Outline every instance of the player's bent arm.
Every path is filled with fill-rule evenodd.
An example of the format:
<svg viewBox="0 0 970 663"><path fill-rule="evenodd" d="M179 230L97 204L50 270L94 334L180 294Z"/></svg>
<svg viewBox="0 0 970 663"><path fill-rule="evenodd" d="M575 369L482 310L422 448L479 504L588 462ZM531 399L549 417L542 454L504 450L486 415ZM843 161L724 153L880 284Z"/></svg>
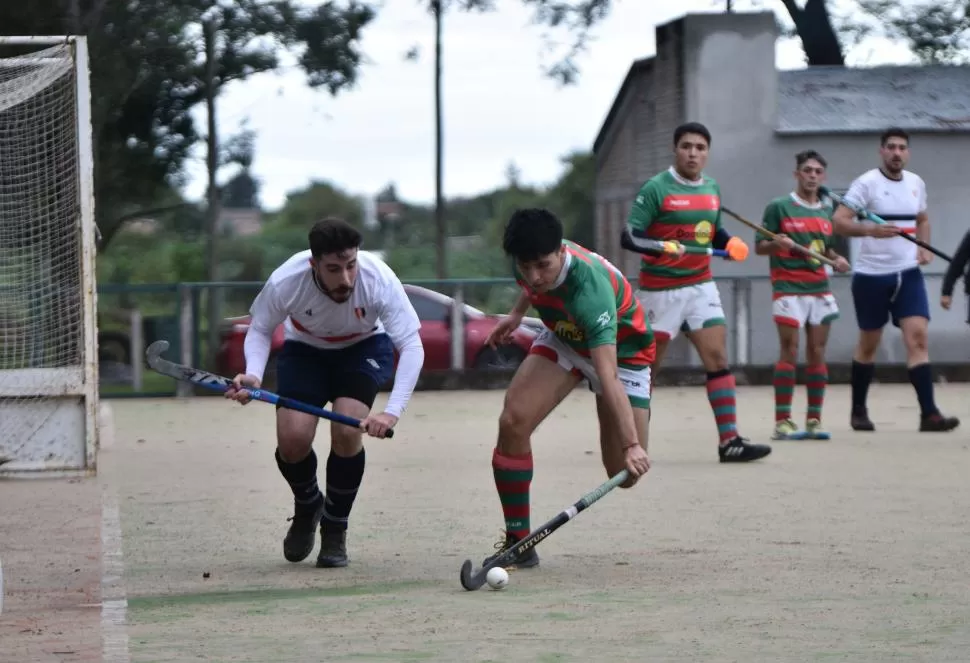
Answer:
<svg viewBox="0 0 970 663"><path fill-rule="evenodd" d="M777 252L779 248L772 239L758 239L755 245L755 253L758 255L771 255Z"/></svg>
<svg viewBox="0 0 970 663"><path fill-rule="evenodd" d="M927 211L923 211L916 215L916 237L925 243L929 244L931 240L931 227Z"/></svg>
<svg viewBox="0 0 970 663"><path fill-rule="evenodd" d="M663 246L663 242L646 237L646 232L628 227L621 232L620 243L621 247L627 250L634 252L652 256L659 256L664 254Z"/></svg>
<svg viewBox="0 0 970 663"><path fill-rule="evenodd" d="M275 287L271 282L267 282L255 299L250 309L251 319L244 343L244 354L246 362L245 373L253 376L262 381L272 344L272 336L277 326L283 322L287 315Z"/></svg>
<svg viewBox="0 0 970 663"><path fill-rule="evenodd" d="M524 316L531 306L531 301L528 295L523 291L521 291L515 304L509 314L511 316L516 316L520 318Z"/></svg>
<svg viewBox="0 0 970 663"><path fill-rule="evenodd" d="M657 189L658 185L652 181L648 181L643 185L635 198L629 214L625 228L621 233L621 246L626 249L637 252L645 252L638 248L636 242L630 242L635 238L646 238L647 229L659 213L660 206L659 204L660 196Z"/></svg>
<svg viewBox="0 0 970 663"><path fill-rule="evenodd" d="M393 277L382 293L379 316L389 337L399 353L398 363L393 386L384 411L399 419L408 405L423 367L424 349L420 337L420 320L401 283L397 278Z"/></svg>
<svg viewBox="0 0 970 663"><path fill-rule="evenodd" d="M401 345L397 347L399 354L398 364L391 393L388 398L384 411L399 419L404 412L412 396L422 369L425 355L419 332L414 333L402 341Z"/></svg>
<svg viewBox="0 0 970 663"><path fill-rule="evenodd" d="M967 264L970 263L970 231L966 232L953 258L944 275L941 290L941 295L947 297L952 296L956 281L966 273Z"/></svg>
<svg viewBox="0 0 970 663"><path fill-rule="evenodd" d="M622 446L623 450L639 444L639 440L632 406L618 375L616 344L602 344L590 349L591 360L602 388L604 402L614 419L621 434L619 442Z"/></svg>
<svg viewBox="0 0 970 663"><path fill-rule="evenodd" d="M865 221L857 222L855 213L852 209L840 204L832 216L833 227L836 233L843 236L852 237L865 237L872 236L876 223L869 221Z"/></svg>

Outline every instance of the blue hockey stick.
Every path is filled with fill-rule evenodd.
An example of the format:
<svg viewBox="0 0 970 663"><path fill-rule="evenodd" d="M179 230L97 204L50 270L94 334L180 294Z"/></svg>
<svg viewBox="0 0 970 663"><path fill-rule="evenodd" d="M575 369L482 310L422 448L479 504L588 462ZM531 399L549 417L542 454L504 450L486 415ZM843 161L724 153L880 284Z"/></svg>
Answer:
<svg viewBox="0 0 970 663"><path fill-rule="evenodd" d="M148 364L154 371L178 380L186 381L208 389L225 393L232 385L232 380L206 371L175 363L164 359L160 356L169 346L168 341L160 340L151 344L146 350L146 359ZM362 422L358 419L337 413L262 389L247 389L253 399L263 402L303 412L359 429ZM395 431L387 430L386 437L393 437Z"/></svg>

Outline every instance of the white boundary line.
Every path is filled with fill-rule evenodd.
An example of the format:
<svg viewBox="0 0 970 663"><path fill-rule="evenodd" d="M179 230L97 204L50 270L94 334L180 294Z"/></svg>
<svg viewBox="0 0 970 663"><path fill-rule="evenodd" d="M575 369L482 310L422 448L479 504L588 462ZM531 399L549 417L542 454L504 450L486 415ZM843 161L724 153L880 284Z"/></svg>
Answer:
<svg viewBox="0 0 970 663"><path fill-rule="evenodd" d="M101 618L102 663L130 663L129 644L127 632L127 600L124 579L123 537L120 519L120 510L116 491L105 484L102 489L101 544L102 552ZM98 427L100 431L99 438L102 452L112 447L114 439L114 427L113 412L109 403L101 401L99 410Z"/></svg>
<svg viewBox="0 0 970 663"><path fill-rule="evenodd" d="M126 626L127 620L127 602L124 581L124 567L119 506L115 492L105 487L102 497L102 523L101 534L102 552L101 615L102 659L103 663L130 663L129 644Z"/></svg>

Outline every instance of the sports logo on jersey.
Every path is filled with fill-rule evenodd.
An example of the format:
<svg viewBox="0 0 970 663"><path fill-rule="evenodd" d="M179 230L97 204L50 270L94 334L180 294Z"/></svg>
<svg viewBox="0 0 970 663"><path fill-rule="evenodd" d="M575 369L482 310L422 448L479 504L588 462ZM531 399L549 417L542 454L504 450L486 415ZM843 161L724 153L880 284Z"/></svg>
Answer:
<svg viewBox="0 0 970 663"><path fill-rule="evenodd" d="M611 314L607 311L603 311L596 319L596 324L602 327L609 325L612 318Z"/></svg>
<svg viewBox="0 0 970 663"><path fill-rule="evenodd" d="M556 322L553 332L558 336L576 342L581 342L583 339L583 333L574 323L567 321L561 320Z"/></svg>
<svg viewBox="0 0 970 663"><path fill-rule="evenodd" d="M705 220L697 223L694 227L694 241L700 244L707 244L711 242L713 237L713 224L710 222Z"/></svg>
<svg viewBox="0 0 970 663"><path fill-rule="evenodd" d="M821 254L825 251L825 244L823 240L819 239L815 239L810 243L809 248L815 252ZM814 257L808 257L808 263L814 267L818 266L822 263Z"/></svg>
<svg viewBox="0 0 970 663"><path fill-rule="evenodd" d="M356 307L354 310L355 316L359 319L364 319L366 314L365 308L361 307Z"/></svg>

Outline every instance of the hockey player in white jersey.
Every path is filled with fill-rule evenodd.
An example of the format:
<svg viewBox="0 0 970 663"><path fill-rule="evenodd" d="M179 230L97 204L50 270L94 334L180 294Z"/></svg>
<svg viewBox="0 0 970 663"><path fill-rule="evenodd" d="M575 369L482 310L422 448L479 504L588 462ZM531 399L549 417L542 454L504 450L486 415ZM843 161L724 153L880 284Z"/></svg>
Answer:
<svg viewBox="0 0 970 663"><path fill-rule="evenodd" d="M362 420L361 430L334 421L331 425L331 448L327 459L325 491L321 491L317 480L317 457L312 446L319 418L299 411L277 407L277 466L294 494L294 514L283 544L285 559L299 563L312 553L318 524L321 532L321 547L316 563L319 568L347 566L346 533L351 510L364 474L365 460L362 432L381 438L398 422L411 397L424 362L419 319L396 274L373 254L359 252L362 236L353 226L339 219L327 218L314 225L309 234L310 249L294 255L273 272L251 306L251 321L244 345L247 372L236 376L227 396L245 404L250 399L246 388L259 388L270 352L272 334L279 324L284 324L285 342L277 358L278 393L319 407L332 403L332 411ZM394 375L394 348L400 354L393 386L383 413L370 412L381 386Z"/></svg>

